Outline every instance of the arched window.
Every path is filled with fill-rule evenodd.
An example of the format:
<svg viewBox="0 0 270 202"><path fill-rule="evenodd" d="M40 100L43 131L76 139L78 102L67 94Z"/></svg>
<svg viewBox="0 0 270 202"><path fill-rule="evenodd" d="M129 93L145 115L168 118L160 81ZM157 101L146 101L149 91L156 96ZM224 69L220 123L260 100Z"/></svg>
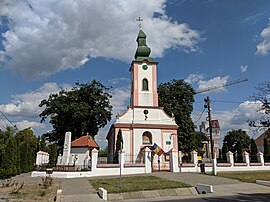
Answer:
<svg viewBox="0 0 270 202"><path fill-rule="evenodd" d="M149 132L144 132L142 136L142 139L143 145L147 145L152 144L152 134Z"/></svg>
<svg viewBox="0 0 270 202"><path fill-rule="evenodd" d="M142 88L143 86L142 90L146 91L150 90L148 88L148 81L145 77L142 82Z"/></svg>

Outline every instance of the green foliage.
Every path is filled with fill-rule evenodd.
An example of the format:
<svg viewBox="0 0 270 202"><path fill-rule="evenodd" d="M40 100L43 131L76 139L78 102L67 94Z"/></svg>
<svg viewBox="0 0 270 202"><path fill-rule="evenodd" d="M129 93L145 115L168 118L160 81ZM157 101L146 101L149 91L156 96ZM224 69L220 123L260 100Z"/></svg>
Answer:
<svg viewBox="0 0 270 202"><path fill-rule="evenodd" d="M270 148L267 138L264 138L263 147L264 145L264 156L267 156L269 158L268 156L270 156Z"/></svg>
<svg viewBox="0 0 270 202"><path fill-rule="evenodd" d="M57 152L57 146L54 142L53 144L48 145L49 155L49 165L54 166L56 165L57 161L57 155L58 157Z"/></svg>
<svg viewBox="0 0 270 202"><path fill-rule="evenodd" d="M258 149L254 139L252 137L250 144L250 149L251 147L250 151L250 155L256 156L258 152Z"/></svg>
<svg viewBox="0 0 270 202"><path fill-rule="evenodd" d="M100 150L98 155L100 156L98 157L107 157L108 155L108 147L104 148L106 149L102 149Z"/></svg>
<svg viewBox="0 0 270 202"><path fill-rule="evenodd" d="M238 130L233 130L228 132L223 141L223 143L227 144L229 150L234 153L237 152L237 159L240 160L242 159L242 153L245 149L247 151L249 147L250 143L250 138L246 132L240 129Z"/></svg>
<svg viewBox="0 0 270 202"><path fill-rule="evenodd" d="M202 132L194 132L193 136L194 138L194 150L198 151L199 154L203 153L202 149L203 145L202 141L203 142L204 141L208 141L208 139L204 133Z"/></svg>
<svg viewBox="0 0 270 202"><path fill-rule="evenodd" d="M195 131L195 127L192 121L191 117L191 113L193 110L194 96L195 92L189 84L182 80L173 80L170 82L162 83L158 86L159 100L159 105L163 107L166 113L170 115L174 114L176 123L179 127L178 132L178 148L180 151L187 152L194 150L198 144L196 137Z"/></svg>
<svg viewBox="0 0 270 202"><path fill-rule="evenodd" d="M250 148L251 162L257 162L257 157L258 149L254 139L252 137L250 144Z"/></svg>
<svg viewBox="0 0 270 202"><path fill-rule="evenodd" d="M223 141L222 152L222 160L226 160L227 158L227 156L226 155L229 150L227 143L224 143Z"/></svg>
<svg viewBox="0 0 270 202"><path fill-rule="evenodd" d="M42 134L39 141L39 150L43 151L48 152L48 150L46 142L46 138L44 134Z"/></svg>
<svg viewBox="0 0 270 202"><path fill-rule="evenodd" d="M39 106L45 108L40 115L42 123L48 118L53 127L52 131L45 134L46 138L51 142L56 142L59 146L63 146L65 132L69 130L73 134L72 138L75 139L89 132L93 137L97 134L100 128L105 126L107 122L111 120L111 113L112 107L110 104L109 98L111 98L111 94L107 91L110 90L99 82L94 80L87 84L81 84L77 82L75 87L70 91L62 90L57 94L51 94L47 100L42 100Z"/></svg>
<svg viewBox="0 0 270 202"><path fill-rule="evenodd" d="M3 179L8 178L21 173L22 172L27 172L32 171L34 166L37 146L37 139L33 132L30 128L20 131L13 135L14 129L9 128L7 131L0 131L0 178Z"/></svg>
<svg viewBox="0 0 270 202"><path fill-rule="evenodd" d="M114 161L115 163L119 163L118 157L119 155L119 149L120 151L123 147L123 141L121 128L118 132L116 143L116 147L114 155Z"/></svg>
<svg viewBox="0 0 270 202"><path fill-rule="evenodd" d="M129 177L123 177L121 180L121 186L119 186L119 178L106 178L90 179L89 181L93 188L97 190L101 187L102 187L108 191L108 193L113 193L130 192L134 192L150 190L162 190L179 188L183 188L190 187L190 185L186 184L185 183L173 180L169 180L167 179L154 176L133 176Z"/></svg>

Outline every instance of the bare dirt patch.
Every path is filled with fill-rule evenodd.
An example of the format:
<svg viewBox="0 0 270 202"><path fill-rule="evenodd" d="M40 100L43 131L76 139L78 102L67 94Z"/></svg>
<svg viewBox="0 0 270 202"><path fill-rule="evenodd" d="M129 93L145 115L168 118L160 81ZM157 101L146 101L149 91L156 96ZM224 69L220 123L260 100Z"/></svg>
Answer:
<svg viewBox="0 0 270 202"><path fill-rule="evenodd" d="M42 180L41 178L39 183L35 182L30 182L24 183L20 182L16 184L16 181L12 182L7 187L6 181L2 179L2 183L0 185L0 199L7 199L10 201L53 201L53 200L56 195L57 189L59 189L61 183L57 182L53 182L52 185L46 188L43 185Z"/></svg>

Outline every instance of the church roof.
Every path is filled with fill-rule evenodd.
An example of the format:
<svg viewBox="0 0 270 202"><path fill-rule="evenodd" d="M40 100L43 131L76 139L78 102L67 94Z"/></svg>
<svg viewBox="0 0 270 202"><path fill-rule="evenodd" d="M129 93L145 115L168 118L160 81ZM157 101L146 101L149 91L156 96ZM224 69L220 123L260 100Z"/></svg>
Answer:
<svg viewBox="0 0 270 202"><path fill-rule="evenodd" d="M259 146L263 146L264 142L263 144L264 141L264 138L268 139L269 142L270 136L270 130L268 130L266 131L257 138L255 140L256 145Z"/></svg>
<svg viewBox="0 0 270 202"><path fill-rule="evenodd" d="M91 136L87 135L86 136L82 136L79 138L71 142L71 147L82 147L95 148L99 148L98 144L95 141Z"/></svg>
<svg viewBox="0 0 270 202"><path fill-rule="evenodd" d="M149 57L150 53L151 53L151 49L146 45L146 34L142 31L144 30L140 29L137 37L137 41L136 39L138 45L135 55L135 61L142 61L147 60L149 62L153 62L153 59Z"/></svg>

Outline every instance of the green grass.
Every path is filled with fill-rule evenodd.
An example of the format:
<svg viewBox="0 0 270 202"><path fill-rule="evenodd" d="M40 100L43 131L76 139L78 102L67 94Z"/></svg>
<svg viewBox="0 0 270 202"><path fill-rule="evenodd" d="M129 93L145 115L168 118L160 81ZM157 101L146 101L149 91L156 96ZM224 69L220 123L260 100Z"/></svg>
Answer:
<svg viewBox="0 0 270 202"><path fill-rule="evenodd" d="M254 183L258 180L270 181L270 171L256 171L252 172L230 172L218 173L218 176L223 177L234 179L236 179L243 182Z"/></svg>
<svg viewBox="0 0 270 202"><path fill-rule="evenodd" d="M94 189L99 190L97 189L101 187L105 189L110 193L131 192L150 190L166 189L177 188L182 188L189 187L191 186L181 182L180 182L157 177L153 176L134 176L130 177L122 177L121 180L121 188L120 185L120 179L118 178L109 178L93 179L89 180L90 184L92 185Z"/></svg>

